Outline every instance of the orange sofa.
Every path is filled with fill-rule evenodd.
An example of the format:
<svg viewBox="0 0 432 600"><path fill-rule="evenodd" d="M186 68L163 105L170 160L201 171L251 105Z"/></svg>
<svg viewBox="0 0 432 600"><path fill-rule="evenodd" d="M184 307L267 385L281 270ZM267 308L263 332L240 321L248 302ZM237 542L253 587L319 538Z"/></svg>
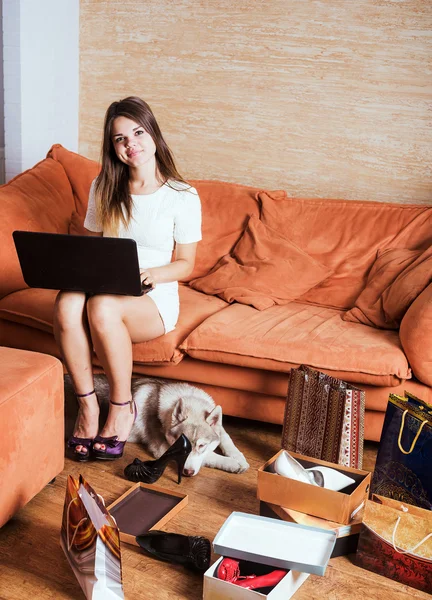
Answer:
<svg viewBox="0 0 432 600"><path fill-rule="evenodd" d="M402 322L400 330L383 330L341 319L364 287L378 249L393 247L425 248L432 243L432 206L334 200L288 198L284 192L261 192L256 188L213 181L192 181L200 194L203 212L203 241L199 244L195 269L189 280L204 276L221 257L228 254L241 236L250 215L262 216L263 204L267 206L267 216L273 214L285 236L332 272L328 278L292 302L260 310L244 304L227 302L218 296L204 294L183 281L180 287L181 309L179 323L174 331L153 341L134 345L134 373L187 381L198 385L211 394L227 414L276 423L282 422L290 369L303 363L353 383L366 390L365 439L379 440L389 392L402 393L406 389L428 401L432 401L432 285L428 286L411 305ZM60 356L51 331L55 291L27 288L22 278L11 235L15 229L69 233L81 233L90 184L100 168L96 163L55 144L43 161L0 188L0 236L2 251L0 270L0 344ZM99 366L95 356L95 370Z"/></svg>

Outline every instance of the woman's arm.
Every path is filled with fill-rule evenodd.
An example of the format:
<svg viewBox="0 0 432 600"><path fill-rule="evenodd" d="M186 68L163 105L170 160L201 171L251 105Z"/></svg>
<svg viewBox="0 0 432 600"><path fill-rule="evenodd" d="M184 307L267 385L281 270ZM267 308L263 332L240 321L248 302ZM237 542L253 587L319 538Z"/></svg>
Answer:
<svg viewBox="0 0 432 600"><path fill-rule="evenodd" d="M164 266L146 269L141 271L141 279L143 283L155 285L159 283L164 283L181 280L191 274L193 270L195 262L197 243L192 243L188 244L176 244L175 255L175 260L169 264Z"/></svg>

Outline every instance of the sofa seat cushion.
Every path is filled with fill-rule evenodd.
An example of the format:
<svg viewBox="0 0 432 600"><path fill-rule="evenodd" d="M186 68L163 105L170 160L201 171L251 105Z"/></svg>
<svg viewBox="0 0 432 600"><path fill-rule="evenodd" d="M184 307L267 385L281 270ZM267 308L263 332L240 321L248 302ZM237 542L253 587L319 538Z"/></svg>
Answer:
<svg viewBox="0 0 432 600"><path fill-rule="evenodd" d="M47 332L52 333L53 329L53 313L56 297L58 292L55 290L51 290L35 288L26 288L12 293L0 300L0 318L5 320L14 322L41 330Z"/></svg>
<svg viewBox="0 0 432 600"><path fill-rule="evenodd" d="M288 372L294 364L306 364L318 369L350 373L361 373L371 376L371 383L377 385L376 377L384 377L383 386L390 376L396 381L411 378L411 371L396 332L387 330L379 330L363 325L346 322L341 319L342 311L294 302L286 305L272 307L264 311L258 311L250 306L234 304L206 320L189 335L180 347L192 357L204 360L277 371ZM369 382L362 377L364 384Z"/></svg>
<svg viewBox="0 0 432 600"><path fill-rule="evenodd" d="M178 347L181 342L198 326L207 318L226 307L227 303L219 298L203 294L184 285L179 285L181 307L179 320L175 329L168 334L147 342L134 344L133 353L134 362L141 364L162 364L168 362L179 363L184 354ZM0 300L0 318L9 321L32 327L46 332L53 333L53 312L57 291L34 288L30 288L17 291ZM95 356L95 364L100 364Z"/></svg>

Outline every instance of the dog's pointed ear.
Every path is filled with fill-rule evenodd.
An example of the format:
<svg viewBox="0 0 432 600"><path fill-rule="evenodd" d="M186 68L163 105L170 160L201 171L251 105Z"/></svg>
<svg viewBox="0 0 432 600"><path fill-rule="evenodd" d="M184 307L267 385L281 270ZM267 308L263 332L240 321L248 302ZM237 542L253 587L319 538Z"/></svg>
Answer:
<svg viewBox="0 0 432 600"><path fill-rule="evenodd" d="M206 418L206 422L211 426L213 427L216 425L221 425L222 423L222 409L220 405L217 405L208 415Z"/></svg>
<svg viewBox="0 0 432 600"><path fill-rule="evenodd" d="M184 407L183 399L180 397L174 407L172 415L172 426L178 425L180 423L186 420L188 416L188 414L185 405Z"/></svg>

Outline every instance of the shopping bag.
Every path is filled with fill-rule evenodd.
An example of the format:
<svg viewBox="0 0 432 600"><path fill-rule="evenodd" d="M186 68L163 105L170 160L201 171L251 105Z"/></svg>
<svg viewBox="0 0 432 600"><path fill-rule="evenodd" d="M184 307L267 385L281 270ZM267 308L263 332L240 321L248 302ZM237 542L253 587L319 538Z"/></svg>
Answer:
<svg viewBox="0 0 432 600"><path fill-rule="evenodd" d="M404 398L390 393L380 443L378 450L375 469L371 484L371 493L389 497L430 510L432 509L432 407L406 391Z"/></svg>
<svg viewBox="0 0 432 600"><path fill-rule="evenodd" d="M80 474L79 481L69 476L67 482L60 541L62 547L78 581L85 595L88 600L111 600L124 599L122 583L122 573L119 531L114 520L106 509L101 499Z"/></svg>
<svg viewBox="0 0 432 600"><path fill-rule="evenodd" d="M367 500L356 555L356 565L428 593L432 593L432 512L402 502L377 495L372 495L372 502Z"/></svg>
<svg viewBox="0 0 432 600"><path fill-rule="evenodd" d="M298 369L291 369L288 393L285 410L281 445L285 450L358 469L362 469L364 429L365 392L348 383L315 370L302 364Z"/></svg>

